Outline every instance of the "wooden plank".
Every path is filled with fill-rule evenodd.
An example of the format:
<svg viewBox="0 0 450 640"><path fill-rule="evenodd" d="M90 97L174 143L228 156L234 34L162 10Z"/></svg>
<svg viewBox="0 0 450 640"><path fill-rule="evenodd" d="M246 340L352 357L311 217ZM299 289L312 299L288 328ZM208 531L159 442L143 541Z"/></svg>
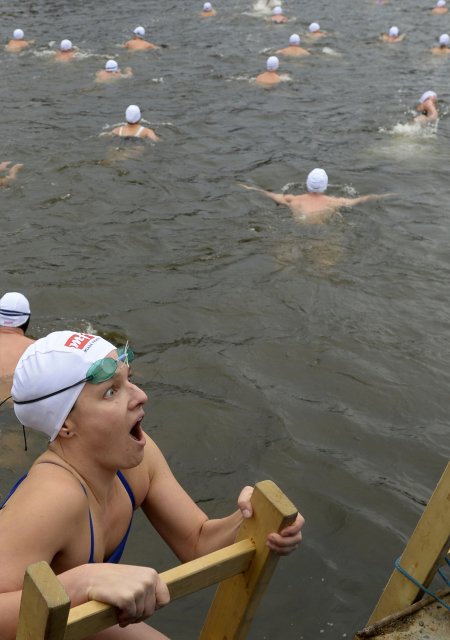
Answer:
<svg viewBox="0 0 450 640"><path fill-rule="evenodd" d="M200 635L200 640L240 640L245 638L252 619L277 563L279 556L270 551L266 543L268 533L278 531L294 521L298 513L296 508L272 481L264 481L256 484L252 498L254 514L252 518L244 520L237 537L238 540L249 538L253 540L256 548L255 558L247 571L223 582L219 586Z"/></svg>
<svg viewBox="0 0 450 640"><path fill-rule="evenodd" d="M246 539L187 563L178 566L160 574L161 579L167 583L172 601L221 581L247 569L255 553L255 546L251 540ZM70 610L67 629L63 640L79 640L109 627L117 623L117 613L115 607L94 601L89 601Z"/></svg>
<svg viewBox="0 0 450 640"><path fill-rule="evenodd" d="M429 585L438 567L450 547L450 462L446 468L400 559L400 566L417 580L425 586ZM423 593L420 589L398 571L394 570L367 624L372 624L378 620L403 609L414 602Z"/></svg>
<svg viewBox="0 0 450 640"><path fill-rule="evenodd" d="M42 561L34 564L27 568L25 575L21 602L16 640L63 640L70 606L70 600L62 586L46 561Z"/></svg>

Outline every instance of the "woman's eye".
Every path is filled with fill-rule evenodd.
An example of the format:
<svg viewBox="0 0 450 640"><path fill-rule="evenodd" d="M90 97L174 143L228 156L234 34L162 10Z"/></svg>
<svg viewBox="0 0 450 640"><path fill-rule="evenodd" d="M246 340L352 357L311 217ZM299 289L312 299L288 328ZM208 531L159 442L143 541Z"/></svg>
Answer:
<svg viewBox="0 0 450 640"><path fill-rule="evenodd" d="M107 398L112 397L114 394L114 389L111 387L105 392L104 397Z"/></svg>

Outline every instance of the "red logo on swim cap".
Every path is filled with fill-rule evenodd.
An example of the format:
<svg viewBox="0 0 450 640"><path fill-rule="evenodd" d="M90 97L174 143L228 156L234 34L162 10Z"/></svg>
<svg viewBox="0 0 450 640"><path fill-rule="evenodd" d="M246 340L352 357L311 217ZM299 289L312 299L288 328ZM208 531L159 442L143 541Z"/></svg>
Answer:
<svg viewBox="0 0 450 640"><path fill-rule="evenodd" d="M77 349L83 349L92 339L96 338L96 336L84 333L75 333L69 337L64 346L71 347Z"/></svg>

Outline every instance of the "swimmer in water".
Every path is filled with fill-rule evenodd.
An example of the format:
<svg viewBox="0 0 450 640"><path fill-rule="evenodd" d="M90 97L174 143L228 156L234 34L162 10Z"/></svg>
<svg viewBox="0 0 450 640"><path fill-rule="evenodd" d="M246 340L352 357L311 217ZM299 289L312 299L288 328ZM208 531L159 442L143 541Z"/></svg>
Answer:
<svg viewBox="0 0 450 640"><path fill-rule="evenodd" d="M276 24L283 24L288 22L288 18L287 17L283 15L283 11L282 7L278 5L273 8L272 12L272 16L270 17L270 21Z"/></svg>
<svg viewBox="0 0 450 640"><path fill-rule="evenodd" d="M435 122L438 120L439 116L437 109L437 94L433 91L426 91L421 97L419 103L416 108L416 110L421 112L421 115L417 116L413 121L421 125Z"/></svg>
<svg viewBox="0 0 450 640"><path fill-rule="evenodd" d="M316 22L312 22L308 27L309 35L314 38L319 38L323 37L327 35L327 33L320 28L320 24Z"/></svg>
<svg viewBox="0 0 450 640"><path fill-rule="evenodd" d="M6 176L0 176L0 187L4 187L9 186L11 182L15 180L18 172L24 165L18 163L13 165L12 167L8 168L10 161L5 161L0 163L0 173L7 171Z"/></svg>
<svg viewBox="0 0 450 640"><path fill-rule="evenodd" d="M146 33L144 27L139 26L134 29L132 39L124 43L124 47L130 50L137 51L145 51L159 49L159 47L148 41L144 39L145 33Z"/></svg>
<svg viewBox="0 0 450 640"><path fill-rule="evenodd" d="M450 41L450 36L447 34L442 34L439 38L439 46L431 48L431 53L434 55L445 55L449 53L450 53L450 49L449 45Z"/></svg>
<svg viewBox="0 0 450 640"><path fill-rule="evenodd" d="M400 42L405 38L405 34L404 33L400 34L397 26L391 26L387 34L382 34L380 39L384 42L392 43L396 43Z"/></svg>
<svg viewBox="0 0 450 640"><path fill-rule="evenodd" d="M54 60L60 62L68 62L72 60L74 56L74 49L72 43L69 39L63 39L60 44L59 51L55 53Z"/></svg>
<svg viewBox="0 0 450 640"><path fill-rule="evenodd" d="M324 222L334 213L343 207L351 207L364 202L381 198L392 194L383 194L381 195L371 194L354 198L334 197L324 195L328 185L328 177L324 169L316 168L309 173L306 183L308 193L300 195L287 195L280 193L275 193L256 187L243 184L239 185L247 189L258 191L269 197L278 204L288 206L296 218L308 223L315 224Z"/></svg>
<svg viewBox="0 0 450 640"><path fill-rule="evenodd" d="M110 83L122 78L129 78L133 76L132 68L126 67L123 72L119 68L118 64L115 60L109 59L105 64L105 68L100 70L96 72L96 83Z"/></svg>
<svg viewBox="0 0 450 640"><path fill-rule="evenodd" d="M292 34L289 39L289 46L285 48L276 51L276 54L291 57L297 57L301 56L310 55L310 53L307 49L300 47L301 40L299 34Z"/></svg>
<svg viewBox="0 0 450 640"><path fill-rule="evenodd" d="M139 124L141 117L141 111L137 105L129 105L125 111L126 124L120 126L112 130L112 134L124 137L130 137L150 139L155 142L161 140L152 129L145 127Z"/></svg>
<svg viewBox="0 0 450 640"><path fill-rule="evenodd" d="M436 6L432 9L431 13L437 15L445 14L449 11L446 5L446 0L437 0Z"/></svg>
<svg viewBox="0 0 450 640"><path fill-rule="evenodd" d="M268 88L276 85L282 80L277 72L279 65L279 59L275 56L270 56L266 62L266 71L258 75L255 80L255 83L266 88Z"/></svg>
<svg viewBox="0 0 450 640"><path fill-rule="evenodd" d="M19 52L28 47L35 42L33 41L28 41L24 39L24 33L22 29L15 29L13 33L13 37L5 46L5 50L9 52Z"/></svg>
<svg viewBox="0 0 450 640"><path fill-rule="evenodd" d="M7 292L0 299L0 381L4 382L9 381L9 386L7 390L9 392L12 383L12 379L16 365L26 348L35 341L25 336L29 324L31 311L29 303L27 299L23 294L16 292Z"/></svg>
<svg viewBox="0 0 450 640"><path fill-rule="evenodd" d="M216 12L212 7L211 3L206 1L203 5L202 13L201 11L200 16L205 18L212 17L216 16Z"/></svg>

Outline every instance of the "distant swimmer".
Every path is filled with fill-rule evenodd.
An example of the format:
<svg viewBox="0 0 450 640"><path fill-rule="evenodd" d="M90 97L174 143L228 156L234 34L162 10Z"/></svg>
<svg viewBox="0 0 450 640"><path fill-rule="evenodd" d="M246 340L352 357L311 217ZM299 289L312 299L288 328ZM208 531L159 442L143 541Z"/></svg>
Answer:
<svg viewBox="0 0 450 640"><path fill-rule="evenodd" d="M8 168L10 161L5 161L0 163L0 173L7 171L6 176L0 176L0 187L4 187L9 186L11 182L15 180L18 172L23 166L23 164L16 163L12 167Z"/></svg>
<svg viewBox="0 0 450 640"><path fill-rule="evenodd" d="M433 91L426 91L421 97L419 103L416 108L417 111L421 112L421 115L417 116L414 121L419 124L423 124L432 123L438 120L439 116L437 109L437 94Z"/></svg>
<svg viewBox="0 0 450 640"><path fill-rule="evenodd" d="M28 41L24 39L24 31L18 28L14 30L12 39L5 46L5 50L12 52L19 52L28 47L35 42L33 41Z"/></svg>
<svg viewBox="0 0 450 640"><path fill-rule="evenodd" d="M320 27L320 23L314 22L309 25L308 29L310 37L319 38L323 37L327 35L327 32L323 31Z"/></svg>
<svg viewBox="0 0 450 640"><path fill-rule="evenodd" d="M124 47L130 50L139 51L152 50L159 49L159 47L148 41L144 39L146 33L144 26L139 26L134 29L132 39L124 43Z"/></svg>
<svg viewBox="0 0 450 640"><path fill-rule="evenodd" d="M434 55L445 55L449 53L450 53L450 49L449 45L450 41L450 36L447 34L442 34L439 38L439 46L431 48L431 53Z"/></svg>
<svg viewBox="0 0 450 640"><path fill-rule="evenodd" d="M325 171L320 168L316 168L308 174L306 184L308 193L300 195L285 195L281 193L274 193L257 187L241 184L246 189L259 191L270 198L278 204L288 206L297 219L313 224L321 223L325 221L334 213L343 207L351 207L364 202L385 197L391 194L385 194L379 195L373 194L352 198L325 196L325 192L328 186L328 177Z"/></svg>
<svg viewBox="0 0 450 640"><path fill-rule="evenodd" d="M310 55L310 53L307 49L300 47L301 40L299 34L292 34L289 39L289 46L279 50L275 52L278 55L297 57L301 56Z"/></svg>
<svg viewBox="0 0 450 640"><path fill-rule="evenodd" d="M109 59L105 64L105 68L100 70L96 72L96 82L101 83L106 83L113 82L119 79L124 78L129 78L133 76L132 68L126 67L123 72L119 68L118 64L115 60Z"/></svg>
<svg viewBox="0 0 450 640"><path fill-rule="evenodd" d="M124 137L142 138L149 139L155 142L161 140L152 129L143 126L139 124L141 117L141 113L140 108L136 105L129 105L125 111L126 124L120 126L112 130L112 134Z"/></svg>
<svg viewBox="0 0 450 640"><path fill-rule="evenodd" d="M200 14L201 17L206 17L204 18L212 17L216 16L216 12L213 8L210 2L204 2L202 11Z"/></svg>
<svg viewBox="0 0 450 640"><path fill-rule="evenodd" d="M260 74L256 77L255 82L259 85L268 88L276 85L282 80L277 72L279 65L279 59L275 56L270 56L266 62L266 67L267 71Z"/></svg>
<svg viewBox="0 0 450 640"><path fill-rule="evenodd" d="M60 44L59 49L60 50L55 53L54 60L60 62L68 62L72 60L75 52L72 43L69 39L63 39Z"/></svg>
<svg viewBox="0 0 450 640"><path fill-rule="evenodd" d="M437 2L436 6L432 9L431 13L437 15L444 14L448 12L448 9L446 5L446 0L437 0Z"/></svg>
<svg viewBox="0 0 450 640"><path fill-rule="evenodd" d="M281 6L277 5L272 10L272 15L270 19L270 21L274 22L276 24L283 24L288 22L288 18L284 15L283 14L283 10Z"/></svg>
<svg viewBox="0 0 450 640"><path fill-rule="evenodd" d="M25 336L30 319L30 306L28 300L23 294L16 292L7 292L0 299L0 382L5 382L9 379L9 387L4 390L9 393L15 368L21 356L28 346L35 341Z"/></svg>
<svg viewBox="0 0 450 640"><path fill-rule="evenodd" d="M404 33L400 34L399 29L397 26L391 26L388 32L381 35L381 39L383 42L394 43L400 42L405 38L405 34Z"/></svg>

